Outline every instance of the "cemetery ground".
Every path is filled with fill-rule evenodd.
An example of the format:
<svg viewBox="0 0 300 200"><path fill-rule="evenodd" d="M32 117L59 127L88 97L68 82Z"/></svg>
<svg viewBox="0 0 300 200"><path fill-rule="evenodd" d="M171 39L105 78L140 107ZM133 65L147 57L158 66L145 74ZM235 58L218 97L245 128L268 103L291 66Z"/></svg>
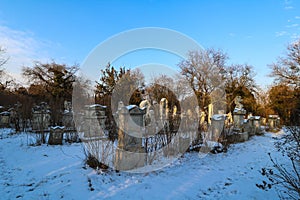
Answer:
<svg viewBox="0 0 300 200"><path fill-rule="evenodd" d="M83 161L85 157L81 143L54 145L28 146L28 134L11 134L13 129L0 129L0 199L7 199L173 199L278 199L277 191L273 188L266 192L256 187L256 183L260 183L264 180L259 171L264 167L272 165L266 153L271 152L272 156L282 162L288 162L274 147L275 138L282 136L283 130L276 134L272 133L266 133L261 136L254 136L244 143L232 144L226 153L209 154L202 158L198 152L190 152L166 167L156 171L140 174L110 171L106 172L99 172L86 166Z"/></svg>

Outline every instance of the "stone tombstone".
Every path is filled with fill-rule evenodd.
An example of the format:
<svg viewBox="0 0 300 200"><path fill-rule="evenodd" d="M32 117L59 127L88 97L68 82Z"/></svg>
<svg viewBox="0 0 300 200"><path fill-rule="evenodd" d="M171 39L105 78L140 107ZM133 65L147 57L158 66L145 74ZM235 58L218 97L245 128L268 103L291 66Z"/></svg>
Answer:
<svg viewBox="0 0 300 200"><path fill-rule="evenodd" d="M242 98L239 96L235 98L235 102L236 106L233 112L234 129L237 131L241 131L243 127L244 120L245 114L246 116L246 111L243 107L242 103L240 102L242 102Z"/></svg>
<svg viewBox="0 0 300 200"><path fill-rule="evenodd" d="M247 132L249 136L253 136L255 134L254 129L253 122L252 118L247 118L249 119L244 119L244 123L243 128L244 132Z"/></svg>
<svg viewBox="0 0 300 200"><path fill-rule="evenodd" d="M35 131L41 132L42 131L48 130L48 128L50 125L51 113L48 105L44 102L40 103L42 104L33 107L32 112L32 130Z"/></svg>
<svg viewBox="0 0 300 200"><path fill-rule="evenodd" d="M211 121L211 135L209 139L213 141L217 141L221 134L223 130L225 124L226 116L227 115L221 114L216 114L212 116Z"/></svg>
<svg viewBox="0 0 300 200"><path fill-rule="evenodd" d="M63 126L56 126L54 127L50 127L50 133L48 143L50 145L62 145L64 130L65 127Z"/></svg>
<svg viewBox="0 0 300 200"><path fill-rule="evenodd" d="M118 139L118 147L116 151L115 162L115 168L118 170L132 170L144 166L146 161L146 156L144 148L142 146L142 130L145 124L144 117L146 113L146 108L142 109L135 105L131 105L127 106L124 106L118 109L118 122L119 126Z"/></svg>
<svg viewBox="0 0 300 200"><path fill-rule="evenodd" d="M65 130L76 130L74 121L73 116L73 112L71 111L65 110L62 117L62 121L63 125L65 128Z"/></svg>
<svg viewBox="0 0 300 200"><path fill-rule="evenodd" d="M126 140L127 138L126 144L127 142L126 148L131 149L135 151L142 151L141 146L142 148L142 144L143 130L145 127L145 121L146 107L142 108L132 105L133 106L127 106L126 108L128 109L129 117L128 124L126 132Z"/></svg>
<svg viewBox="0 0 300 200"><path fill-rule="evenodd" d="M253 116L253 125L255 134L261 134L261 117L259 116Z"/></svg>
<svg viewBox="0 0 300 200"><path fill-rule="evenodd" d="M150 122L148 125L147 123L146 130L147 135L152 136L156 134L156 126L155 115L154 110L150 110L149 113Z"/></svg>
<svg viewBox="0 0 300 200"><path fill-rule="evenodd" d="M151 120L150 115L150 109L152 109L152 107L149 101L148 100L144 100L139 104L139 108L142 109L146 109L146 114L144 118L145 122L145 124L143 125L147 126L151 123L150 120Z"/></svg>
<svg viewBox="0 0 300 200"><path fill-rule="evenodd" d="M169 129L169 115L168 100L166 98L162 98L160 102L159 108L160 110L160 118L159 129L163 129L164 131L168 131Z"/></svg>
<svg viewBox="0 0 300 200"><path fill-rule="evenodd" d="M162 121L168 120L169 109L168 106L168 100L166 98L162 98L160 101L160 117Z"/></svg>
<svg viewBox="0 0 300 200"><path fill-rule="evenodd" d="M106 106L103 106L99 104L95 104L91 105L87 105L85 106L84 123L84 129L83 127L84 133L84 137L87 138L91 138L89 139L100 137L104 137L104 133L106 117Z"/></svg>
<svg viewBox="0 0 300 200"><path fill-rule="evenodd" d="M280 119L278 115L269 115L268 118L268 122L269 128L270 130L274 130L278 128L280 123L279 124L280 120Z"/></svg>
<svg viewBox="0 0 300 200"><path fill-rule="evenodd" d="M125 106L119 109L118 112L119 119L118 120L119 127L118 140L118 147L124 149L124 150L128 150L132 148L139 148L142 146L142 142L143 130L145 127L145 120L146 108L142 109L135 105L128 105L130 106Z"/></svg>
<svg viewBox="0 0 300 200"><path fill-rule="evenodd" d="M2 112L0 114L0 127L9 127L10 121L10 112L6 111Z"/></svg>
<svg viewBox="0 0 300 200"><path fill-rule="evenodd" d="M179 131L186 132L188 128L187 120L188 121L186 112L184 110L181 114L181 125L180 126L181 130Z"/></svg>

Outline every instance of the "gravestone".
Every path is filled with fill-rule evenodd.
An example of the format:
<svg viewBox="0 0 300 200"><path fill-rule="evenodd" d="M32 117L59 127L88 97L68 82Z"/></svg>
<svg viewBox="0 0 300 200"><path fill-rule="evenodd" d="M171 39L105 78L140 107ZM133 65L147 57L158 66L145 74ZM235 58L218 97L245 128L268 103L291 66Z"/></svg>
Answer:
<svg viewBox="0 0 300 200"><path fill-rule="evenodd" d="M260 135L262 133L261 128L261 117L259 116L253 116L253 122L254 132L256 135Z"/></svg>
<svg viewBox="0 0 300 200"><path fill-rule="evenodd" d="M156 126L155 115L154 110L150 110L149 113L150 122L147 124L146 128L146 132L147 136L152 136L156 134Z"/></svg>
<svg viewBox="0 0 300 200"><path fill-rule="evenodd" d="M270 130L276 130L279 126L280 119L278 115L269 115L268 118L268 125Z"/></svg>
<svg viewBox="0 0 300 200"><path fill-rule="evenodd" d="M10 112L6 111L2 112L0 114L0 127L2 128L6 127L5 128L9 127L10 121Z"/></svg>
<svg viewBox="0 0 300 200"><path fill-rule="evenodd" d="M146 157L145 150L142 146L142 141L143 131L145 124L144 117L146 113L146 108L142 109L135 105L130 105L128 106L123 106L118 109L118 122L119 126L118 139L118 147L116 151L115 164L115 168L118 170L132 170L144 166L146 161Z"/></svg>
<svg viewBox="0 0 300 200"><path fill-rule="evenodd" d="M65 128L65 130L76 130L74 121L73 116L73 112L71 111L65 110L62 117L62 121L63 125Z"/></svg>
<svg viewBox="0 0 300 200"><path fill-rule="evenodd" d="M85 106L84 123L84 129L83 127L84 134L84 138L89 139L103 138L104 137L104 133L106 117L106 106L103 106L99 104L92 104L94 105L89 105Z"/></svg>
<svg viewBox="0 0 300 200"><path fill-rule="evenodd" d="M243 127L244 119L246 112L246 111L243 107L242 102L241 104L242 100L240 96L239 96L235 98L235 102L236 106L233 112L234 129L236 131L241 132Z"/></svg>
<svg viewBox="0 0 300 200"><path fill-rule="evenodd" d="M73 116L72 106L71 102L67 101L64 101L64 110L62 118L62 123L65 128L65 130L70 130L74 131L76 130L74 121Z"/></svg>
<svg viewBox="0 0 300 200"><path fill-rule="evenodd" d="M48 143L50 145L62 145L64 130L64 126L57 126L53 127L50 127L50 133Z"/></svg>
<svg viewBox="0 0 300 200"><path fill-rule="evenodd" d="M213 141L218 141L218 139L222 132L225 124L226 116L227 115L221 114L215 114L217 115L213 115L211 119L211 137L209 139Z"/></svg>
<svg viewBox="0 0 300 200"><path fill-rule="evenodd" d="M160 101L159 110L160 108L160 124L159 128L163 128L164 131L168 132L169 130L169 115L168 100L166 98L162 98Z"/></svg>
<svg viewBox="0 0 300 200"><path fill-rule="evenodd" d="M50 126L51 113L48 105L44 102L43 102L39 104L41 105L37 105L32 108L32 130L35 131L40 132L47 131L49 126Z"/></svg>

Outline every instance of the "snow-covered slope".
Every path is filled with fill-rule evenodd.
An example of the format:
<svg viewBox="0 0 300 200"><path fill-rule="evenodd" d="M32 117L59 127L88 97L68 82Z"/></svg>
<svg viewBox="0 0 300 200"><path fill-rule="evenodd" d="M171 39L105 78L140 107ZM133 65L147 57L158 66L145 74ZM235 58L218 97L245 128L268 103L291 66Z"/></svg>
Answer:
<svg viewBox="0 0 300 200"><path fill-rule="evenodd" d="M271 151L273 156L280 157L274 148L272 134L267 133L263 136L255 136L245 143L231 145L227 153L215 154L209 154L202 158L197 152L189 153L167 167L160 170L145 174L136 174L120 172L111 172L99 174L95 171L85 166L83 162L84 156L81 144L77 144L58 146L50 146L44 145L35 147L27 145L27 134L9 135L10 129L0 129L0 199L123 199L236 199L278 199L276 191L273 189L267 192L258 189L254 184L261 183L262 178L259 172L261 168L271 164L266 154Z"/></svg>

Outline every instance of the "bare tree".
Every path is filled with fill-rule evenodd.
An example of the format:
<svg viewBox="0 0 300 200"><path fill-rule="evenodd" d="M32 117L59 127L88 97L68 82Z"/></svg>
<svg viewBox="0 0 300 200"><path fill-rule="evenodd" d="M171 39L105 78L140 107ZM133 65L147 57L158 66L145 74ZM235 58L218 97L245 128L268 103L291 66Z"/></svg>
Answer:
<svg viewBox="0 0 300 200"><path fill-rule="evenodd" d="M292 85L296 87L300 87L300 39L298 39L298 40L288 46L286 55L283 57L279 57L276 63L271 64L270 66L272 70L271 76L276 78L276 81L278 81L285 84Z"/></svg>
<svg viewBox="0 0 300 200"><path fill-rule="evenodd" d="M197 97L199 106L204 111L210 102L211 103L210 95L219 88L222 83L224 79L225 65L226 61L228 58L226 54L220 50L209 49L207 50L197 51L193 51L189 52L187 60L184 60L179 63L179 66L181 70L181 74L186 78L186 80L190 85Z"/></svg>
<svg viewBox="0 0 300 200"><path fill-rule="evenodd" d="M296 105L291 114L291 123L299 125L300 123L300 37L298 40L288 45L286 55L277 59L277 62L270 65L272 72L270 75L275 78L276 83L279 84L287 85L293 88L293 94L295 97L296 101Z"/></svg>

